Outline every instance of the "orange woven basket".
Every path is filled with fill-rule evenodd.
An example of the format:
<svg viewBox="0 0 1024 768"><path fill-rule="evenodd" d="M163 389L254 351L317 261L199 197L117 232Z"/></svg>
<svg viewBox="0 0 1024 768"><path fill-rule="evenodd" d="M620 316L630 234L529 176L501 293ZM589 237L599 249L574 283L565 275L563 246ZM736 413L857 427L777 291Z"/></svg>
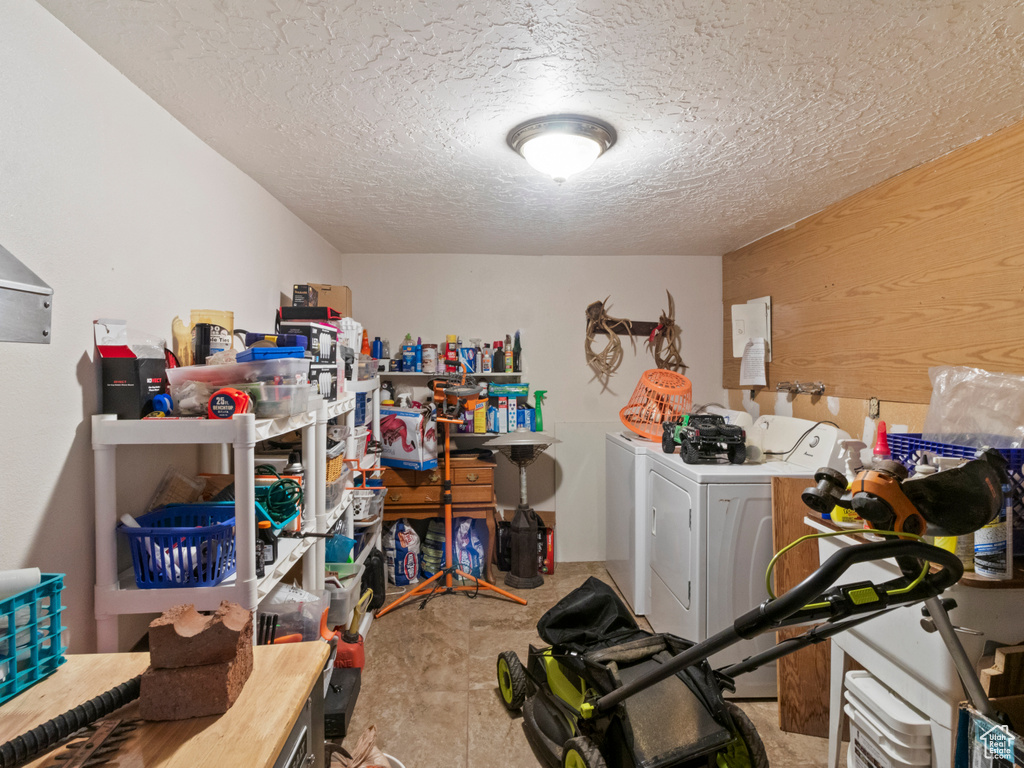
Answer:
<svg viewBox="0 0 1024 768"><path fill-rule="evenodd" d="M690 411L692 406L692 386L690 380L682 374L662 369L652 369L644 372L627 405L620 410L620 418L624 425L642 437L655 441L660 441L662 436L662 422L677 420Z"/></svg>

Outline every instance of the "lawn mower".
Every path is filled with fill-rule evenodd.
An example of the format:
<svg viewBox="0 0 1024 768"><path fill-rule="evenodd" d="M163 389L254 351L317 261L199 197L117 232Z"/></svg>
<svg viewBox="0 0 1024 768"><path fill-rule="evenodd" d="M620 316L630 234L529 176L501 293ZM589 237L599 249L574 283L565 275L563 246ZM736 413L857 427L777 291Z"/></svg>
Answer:
<svg viewBox="0 0 1024 768"><path fill-rule="evenodd" d="M733 678L893 610L921 601L949 649L971 701L984 714L995 715L955 634L940 594L963 576L963 565L954 554L922 542L917 534L880 528L866 529L884 539L842 548L790 592L776 597L771 591L771 572L779 557L799 543L829 535L849 535L849 531L804 536L778 553L769 566L767 600L699 644L669 634L644 632L610 586L592 577L549 610L538 622L538 633L549 647L530 647L525 668L514 651L504 651L497 659L498 690L508 711L523 713L523 727L534 751L546 765L567 768L766 768L769 760L757 731L741 709L723 698L723 689L735 690ZM852 501L871 501L866 506L878 510L877 520L894 521L894 516L880 514L912 504L932 531L981 527L998 514L1008 480L1005 461L996 451L985 451L962 467L922 478L886 484L869 484L854 492ZM722 669L713 670L706 659L725 648L768 632L799 625L812 625L803 635L782 641L772 648ZM902 576L879 585L870 581L838 584L846 572L856 564L895 558ZM804 497L825 504L821 496L846 492L821 483ZM872 493L872 499L859 498L857 493Z"/></svg>

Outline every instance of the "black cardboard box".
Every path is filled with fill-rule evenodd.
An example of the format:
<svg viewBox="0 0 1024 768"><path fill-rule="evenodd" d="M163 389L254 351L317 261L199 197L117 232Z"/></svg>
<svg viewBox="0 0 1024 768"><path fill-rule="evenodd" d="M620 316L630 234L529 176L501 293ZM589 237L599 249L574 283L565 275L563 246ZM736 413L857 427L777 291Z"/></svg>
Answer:
<svg viewBox="0 0 1024 768"><path fill-rule="evenodd" d="M318 304L318 293L316 289L310 285L293 284L292 303L293 307L316 307Z"/></svg>
<svg viewBox="0 0 1024 768"><path fill-rule="evenodd" d="M337 345L338 331L335 326L315 321L283 320L278 324L278 333L283 334L295 334L305 336L309 341L308 350L312 357L312 363L320 365L337 364Z"/></svg>
<svg viewBox="0 0 1024 768"><path fill-rule="evenodd" d="M338 396L338 368L337 364L324 365L314 364L310 366L310 382L313 387L315 392L319 394L329 401L336 401Z"/></svg>
<svg viewBox="0 0 1024 768"><path fill-rule="evenodd" d="M137 358L127 346L97 346L101 364L102 386L102 413L115 414L121 419L139 419L153 411L152 402L154 396L167 392L166 361L159 358Z"/></svg>

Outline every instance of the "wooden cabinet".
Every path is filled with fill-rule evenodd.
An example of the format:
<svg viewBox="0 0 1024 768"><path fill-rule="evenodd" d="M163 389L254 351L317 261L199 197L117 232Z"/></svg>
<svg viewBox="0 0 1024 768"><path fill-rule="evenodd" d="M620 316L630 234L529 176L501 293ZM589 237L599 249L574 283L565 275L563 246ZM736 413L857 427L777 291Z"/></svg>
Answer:
<svg viewBox="0 0 1024 768"><path fill-rule="evenodd" d="M429 519L444 516L443 496L444 464L440 459L438 468L424 471L392 468L383 469L383 483L388 490L385 497L384 518L389 521L404 517L414 519ZM474 456L454 456L451 466L453 517L468 517L485 520L488 531L487 553L484 579L491 581L490 564L494 541L494 512L496 503L494 492L494 461L481 459Z"/></svg>
<svg viewBox="0 0 1024 768"><path fill-rule="evenodd" d="M405 508L431 506L439 509L438 514L443 514L443 489L444 467L443 461L439 461L439 468L425 471L388 468L383 470L383 481L388 490L385 500L385 513L392 512ZM452 499L455 515L459 516L459 507L466 505L480 505L493 504L494 494L494 474L495 462L472 457L457 457L452 457Z"/></svg>

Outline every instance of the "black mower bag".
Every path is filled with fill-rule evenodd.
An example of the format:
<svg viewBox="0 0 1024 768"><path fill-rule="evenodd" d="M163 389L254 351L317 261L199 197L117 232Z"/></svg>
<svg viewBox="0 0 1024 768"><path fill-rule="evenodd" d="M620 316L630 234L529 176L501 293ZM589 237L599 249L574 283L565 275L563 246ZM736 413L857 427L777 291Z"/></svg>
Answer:
<svg viewBox="0 0 1024 768"><path fill-rule="evenodd" d="M719 681L706 660L624 700L610 716L591 723L580 721L581 728L594 727L593 734L611 768L664 768L683 765L721 749L734 738ZM640 629L629 610L608 585L592 577L549 610L538 623L538 634L553 646L561 662L582 676L601 695L637 678L695 643L669 634L652 634Z"/></svg>

